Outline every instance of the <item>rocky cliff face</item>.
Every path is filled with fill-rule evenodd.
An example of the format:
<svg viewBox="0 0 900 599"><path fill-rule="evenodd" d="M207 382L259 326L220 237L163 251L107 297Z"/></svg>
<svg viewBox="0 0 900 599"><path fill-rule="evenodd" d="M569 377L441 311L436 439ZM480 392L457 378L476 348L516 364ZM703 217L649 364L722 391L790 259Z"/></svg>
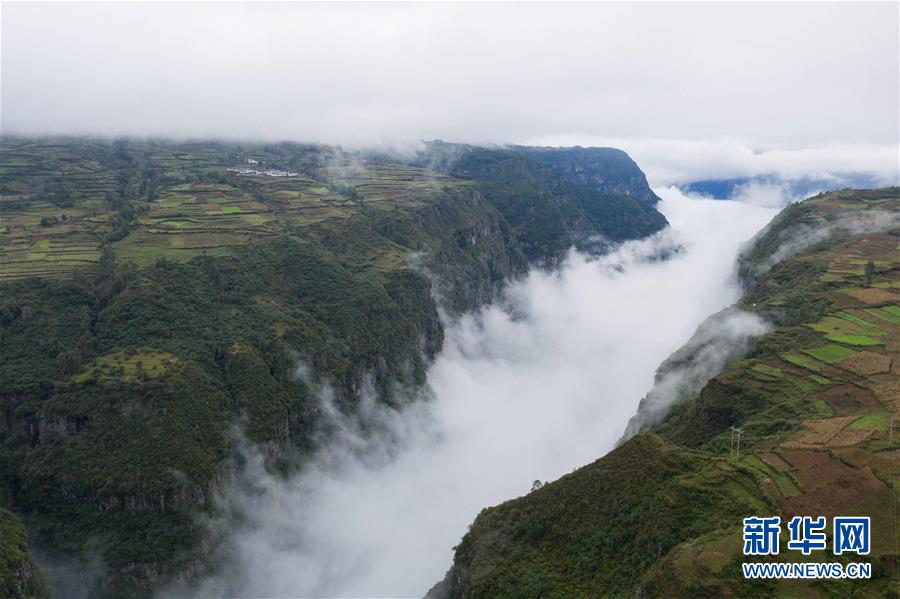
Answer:
<svg viewBox="0 0 900 599"><path fill-rule="evenodd" d="M452 312L471 310L491 302L505 283L526 272L528 264L513 230L492 205L487 202L478 188L471 187L439 198L404 218L399 218L394 214L380 216L374 225L379 232L396 243L423 252L416 258L430 275L435 288L436 299Z"/></svg>

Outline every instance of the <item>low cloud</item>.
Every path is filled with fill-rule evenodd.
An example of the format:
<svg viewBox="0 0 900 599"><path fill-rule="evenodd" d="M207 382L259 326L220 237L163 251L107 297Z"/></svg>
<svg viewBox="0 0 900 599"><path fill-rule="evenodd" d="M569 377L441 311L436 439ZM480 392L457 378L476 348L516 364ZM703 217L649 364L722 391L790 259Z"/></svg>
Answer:
<svg viewBox="0 0 900 599"><path fill-rule="evenodd" d="M753 205L781 208L788 204L803 200L822 191L820 188L810 192L797 193L789 183L771 183L752 181L751 182L739 185L729 199Z"/></svg>
<svg viewBox="0 0 900 599"><path fill-rule="evenodd" d="M771 326L757 315L730 307L711 316L703 322L688 342L660 366L652 390L642 399L636 414L631 418L621 441L626 440L641 431L662 421L672 406L696 395L711 378L721 372L730 364L745 356L753 338L765 334ZM814 245L839 235L854 235L886 231L900 227L900 213L870 209L863 211L843 211L828 219L820 218L781 230L770 254L760 257L751 264L745 264L746 272L742 273L749 283L763 275L776 264L795 255ZM758 206L777 206L786 201L782 188L773 185L773 190L757 190L751 194L741 194L750 204ZM744 247L750 250L755 240L767 234L782 217L778 217L754 236ZM669 194L681 194L676 188L669 188Z"/></svg>
<svg viewBox="0 0 900 599"><path fill-rule="evenodd" d="M686 340L706 316L736 301L740 290L733 284L734 261L739 245L772 217L774 210L736 203L686 199L675 190L660 189L661 206L673 227L647 240L627 243L599 260L571 253L559 272L532 271L525 279L510 286L499 303L446 324L446 345L428 372L427 389L411 395L399 411L380 404L371 389L362 391L360 412L350 418L331 408L327 385L318 391L331 440L295 475L285 479L267 471L261 455L246 447L244 466L222 495L223 517L209 525L225 536L228 559L221 573L185 593L189 596L422 596L452 562L452 549L481 508L527 493L535 479L552 480L610 451L643 394L652 386L655 367Z"/></svg>
<svg viewBox="0 0 900 599"><path fill-rule="evenodd" d="M757 315L734 308L728 308L712 316L703 322L689 341L660 366L652 390L642 399L637 412L630 420L621 441L625 441L645 429L662 421L672 406L697 394L711 378L722 372L727 365L743 357L748 350L752 338L765 334L771 327Z"/></svg>
<svg viewBox="0 0 900 599"><path fill-rule="evenodd" d="M532 139L528 142L540 145L555 145L610 146L622 148L641 166L653 186L677 185L701 180L769 176L789 181L810 179L835 182L833 187L841 187L843 181L858 175L870 177L875 185L886 186L900 184L900 147L896 143L882 144L860 143L833 143L756 147L746 141L730 139L715 140L603 137L574 134L546 136Z"/></svg>
<svg viewBox="0 0 900 599"><path fill-rule="evenodd" d="M745 262L743 275L749 277L748 282L757 279L778 263L793 256L810 247L839 235L857 235L887 231L900 228L900 214L894 211L871 209L857 211L846 210L825 218L818 218L783 229L777 233L776 243L770 245L773 249L768 255L754 256L753 264ZM771 228L778 224L777 220L756 234L754 240L768 234Z"/></svg>

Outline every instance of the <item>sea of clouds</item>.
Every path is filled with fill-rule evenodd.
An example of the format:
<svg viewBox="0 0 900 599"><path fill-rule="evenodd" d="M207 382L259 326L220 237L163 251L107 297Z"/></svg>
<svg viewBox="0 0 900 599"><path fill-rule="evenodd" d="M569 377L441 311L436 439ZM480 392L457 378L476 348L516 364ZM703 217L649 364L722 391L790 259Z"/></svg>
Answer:
<svg viewBox="0 0 900 599"><path fill-rule="evenodd" d="M603 455L615 445L643 395L652 387L656 366L687 340L706 317L737 300L740 292L733 278L738 248L773 217L775 209L749 204L687 198L674 188L657 189L671 227L650 239L628 243L598 260L572 252L559 272L534 271L508 288L500 302L446 324L446 344L428 373L428 390L399 410L383 407L371 391L362 392L359 413L350 418L331 408L329 388L317 390L332 433L331 439L299 473L286 479L268 472L260 455L246 446L244 466L219 499L225 515L208 526L225 537L230 557L221 573L189 591L193 595L285 596L421 596L442 577L452 560L452 549L482 508L528 493L534 480L550 481Z"/></svg>

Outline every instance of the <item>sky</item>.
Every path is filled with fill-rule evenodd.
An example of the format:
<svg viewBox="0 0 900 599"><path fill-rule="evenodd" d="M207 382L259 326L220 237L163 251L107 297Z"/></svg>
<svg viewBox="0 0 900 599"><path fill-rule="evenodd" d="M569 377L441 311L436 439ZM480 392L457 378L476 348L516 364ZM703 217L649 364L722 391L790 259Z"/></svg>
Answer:
<svg viewBox="0 0 900 599"><path fill-rule="evenodd" d="M787 151L790 165L808 163L810 150L829 163L843 164L849 155L855 168L896 178L898 131L898 3L708 3L446 4L134 3L2 3L2 133L139 135L291 140L360 145L401 145L425 139L483 143L525 143L617 145L646 163L653 185L675 183L679 177L700 178L704 173L741 175L784 164ZM776 161L757 159L773 149L782 152ZM689 166L671 164L672 153Z"/></svg>
<svg viewBox="0 0 900 599"><path fill-rule="evenodd" d="M738 247L773 217L778 209L739 202L690 199L672 187L657 190L664 199L659 206L673 226L646 240L630 242L597 261L573 252L557 273L533 269L526 278L509 286L502 301L445 324L445 346L427 373L428 401L409 401L398 411L378 403L371 392L363 392L357 421L333 410L327 387L317 390L331 434L313 461L298 474L287 479L269 474L252 447L236 481L222 490L219 500L230 516L207 524L230 540L234 561L226 563L222 574L183 594L163 592L161 598L214 596L420 597L443 576L452 561L452 550L481 509L527 493L535 480L550 481L607 453L620 438L642 395L652 388L656 367L689 338L706 316L734 302L741 292L732 278ZM744 313L736 320L718 326L732 343L764 332L767 326L754 315ZM661 250L683 249L666 262L655 259Z"/></svg>

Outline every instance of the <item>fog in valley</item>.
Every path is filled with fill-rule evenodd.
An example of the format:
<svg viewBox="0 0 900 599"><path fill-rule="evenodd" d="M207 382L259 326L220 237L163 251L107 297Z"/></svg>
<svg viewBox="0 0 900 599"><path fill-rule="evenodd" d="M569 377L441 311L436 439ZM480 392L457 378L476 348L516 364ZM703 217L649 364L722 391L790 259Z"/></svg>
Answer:
<svg viewBox="0 0 900 599"><path fill-rule="evenodd" d="M227 538L233 555L221 574L191 593L262 596L421 596L442 576L452 560L452 549L481 508L527 493L535 480L550 481L608 452L619 438L642 396L651 388L656 367L691 336L702 319L737 300L740 292L732 279L737 248L770 220L776 210L742 203L689 199L673 188L657 189L671 227L651 239L627 243L611 254L595 260L573 252L558 273L536 270L508 288L501 302L447 324L445 347L428 373L429 398L413 398L400 412L379 406L371 393L364 393L356 418L341 417L330 405L328 388L318 390L334 435L301 474L285 479L267 473L253 447L245 449L247 461L235 482L224 490L219 501L229 515L207 525Z"/></svg>
<svg viewBox="0 0 900 599"><path fill-rule="evenodd" d="M455 547L481 509L528 493L536 481L550 482L610 451L620 439L660 420L673 402L696 390L769 325L756 316L734 311L697 326L741 297L735 276L737 252L784 206L825 189L900 184L898 3L392 3L8 3L3 4L0 99L2 136L87 136L322 143L410 156L428 139L483 145L612 146L628 151L658 195L670 227L651 237L622 244L600 258L571 251L558 270L533 269L522 279L510 282L497 302L461 316L443 315L444 347L428 370L425 388L400 390L402 408L390 407L365 385L352 415L335 408L332 389L300 361L296 377L318 400L322 416L317 448L288 476L270 471L261 449L234 432L238 454L233 476L224 480L215 497L217 510L196 510L212 544L202 552L218 569L185 587L170 586L156 594L164 599L210 596L421 597L446 574ZM655 379L656 368L692 338L703 346L689 368ZM691 183L740 179L729 201L717 201L689 192ZM784 255L828 233L820 230L784 248ZM63 565L61 578L104 569Z"/></svg>

